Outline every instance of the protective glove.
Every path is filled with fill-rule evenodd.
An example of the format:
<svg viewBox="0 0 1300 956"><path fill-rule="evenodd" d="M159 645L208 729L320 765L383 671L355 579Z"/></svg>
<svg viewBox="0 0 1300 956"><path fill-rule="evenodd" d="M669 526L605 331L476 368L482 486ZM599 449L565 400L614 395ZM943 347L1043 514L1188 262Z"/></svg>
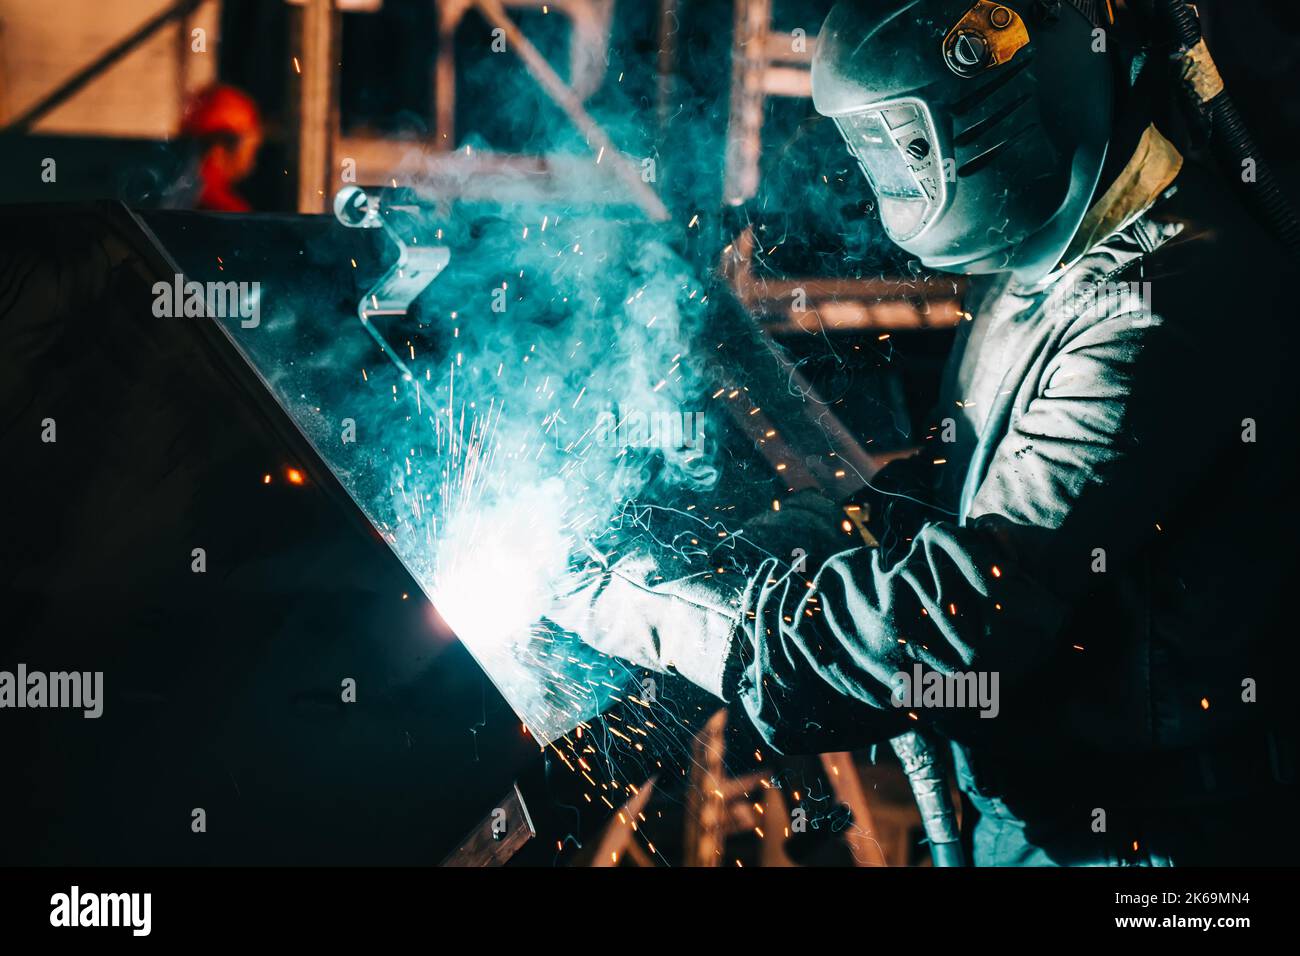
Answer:
<svg viewBox="0 0 1300 956"><path fill-rule="evenodd" d="M656 560L646 553L623 557L605 569L597 565L587 568L575 589L557 599L547 617L597 650L659 673L675 672L718 697L724 697L724 677L740 616L741 597L746 581L738 574L727 575L709 571L665 581Z"/></svg>
<svg viewBox="0 0 1300 956"><path fill-rule="evenodd" d="M788 498L781 511L764 512L742 525L743 532L718 536L717 527L695 517L688 529L657 524L643 541L618 560L588 559L573 573L572 585L555 602L547 618L599 651L657 672L675 672L726 701L729 688L728 674L739 671L739 642L744 641L745 603L758 568L774 558L810 579L824 559L859 542L839 526L844 514L834 503L814 494L805 493ZM708 548L701 542L713 538Z"/></svg>

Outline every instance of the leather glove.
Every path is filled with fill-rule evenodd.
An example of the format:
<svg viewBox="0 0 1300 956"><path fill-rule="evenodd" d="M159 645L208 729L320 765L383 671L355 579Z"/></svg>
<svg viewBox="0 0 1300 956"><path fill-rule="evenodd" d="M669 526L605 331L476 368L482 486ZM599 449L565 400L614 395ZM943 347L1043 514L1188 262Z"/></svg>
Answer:
<svg viewBox="0 0 1300 956"><path fill-rule="evenodd" d="M752 576L765 561L800 562L795 570L811 579L824 559L858 543L838 525L844 514L834 503L809 492L787 498L780 511L762 513L742 525L744 531L717 538L718 527L698 519L686 529L651 521L654 530L627 555L614 561L589 560L572 574L572 586L557 599L547 616L561 628L572 633L597 650L657 672L675 672L720 698L727 699L729 668L739 666L737 642L743 640L744 604Z"/></svg>
<svg viewBox="0 0 1300 956"><path fill-rule="evenodd" d="M739 575L706 571L666 581L659 571L658 562L646 553L621 558L606 569L596 565L582 572L576 587L556 600L547 617L597 650L659 673L675 672L720 698L724 696L724 673L733 649L734 635L740 618L741 595L746 581Z"/></svg>

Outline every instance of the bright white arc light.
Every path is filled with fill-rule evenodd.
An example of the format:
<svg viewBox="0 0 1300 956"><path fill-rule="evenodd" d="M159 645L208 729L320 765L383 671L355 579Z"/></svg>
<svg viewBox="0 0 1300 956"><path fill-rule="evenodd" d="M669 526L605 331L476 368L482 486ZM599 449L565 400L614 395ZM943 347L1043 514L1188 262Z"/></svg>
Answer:
<svg viewBox="0 0 1300 956"><path fill-rule="evenodd" d="M560 482L553 480L514 493L508 503L461 513L451 522L439 543L439 565L432 591L434 604L460 639L476 654L499 659L525 638L550 605L552 585L562 573L567 563L568 537L561 531L563 488Z"/></svg>

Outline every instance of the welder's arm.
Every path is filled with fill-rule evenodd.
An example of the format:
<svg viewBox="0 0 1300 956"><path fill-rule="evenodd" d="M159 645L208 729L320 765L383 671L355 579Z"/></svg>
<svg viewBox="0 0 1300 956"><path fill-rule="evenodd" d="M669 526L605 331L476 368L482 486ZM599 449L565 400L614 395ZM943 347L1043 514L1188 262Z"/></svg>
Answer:
<svg viewBox="0 0 1300 956"><path fill-rule="evenodd" d="M1209 362L1184 331L1154 318L1128 315L1064 333L1037 373L1038 393L1017 410L975 495L967 524L926 524L898 563L886 568L873 550L859 549L837 555L819 569L812 590L772 560L750 582L734 647L736 680L722 692L740 700L767 742L784 751L846 749L885 739L907 728L912 720L891 702L892 676L921 664L925 671L997 671L1004 686L1031 672L1054 647L1067 609L1095 586L1095 549L1104 548L1110 572L1118 569L1154 536L1208 455L1239 435L1209 401L1190 408Z"/></svg>

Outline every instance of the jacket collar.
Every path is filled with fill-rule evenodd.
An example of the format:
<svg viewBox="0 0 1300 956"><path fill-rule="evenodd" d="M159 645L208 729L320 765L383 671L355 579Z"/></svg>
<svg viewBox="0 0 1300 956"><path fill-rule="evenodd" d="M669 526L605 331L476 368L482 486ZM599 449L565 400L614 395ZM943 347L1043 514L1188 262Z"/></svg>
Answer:
<svg viewBox="0 0 1300 956"><path fill-rule="evenodd" d="M1171 187L1183 168L1184 160L1178 149L1153 126L1149 125L1131 159L1109 188L1087 213L1063 258L1064 272L1076 263L1098 244L1108 238L1129 228Z"/></svg>

